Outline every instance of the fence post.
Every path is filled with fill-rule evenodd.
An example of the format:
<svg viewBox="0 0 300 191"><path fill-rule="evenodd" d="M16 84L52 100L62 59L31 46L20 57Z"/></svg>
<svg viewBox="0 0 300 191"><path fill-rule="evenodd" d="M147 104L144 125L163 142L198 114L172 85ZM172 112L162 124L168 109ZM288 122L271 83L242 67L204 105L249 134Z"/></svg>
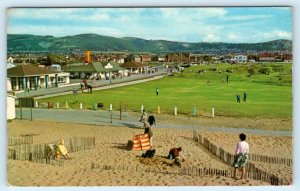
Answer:
<svg viewBox="0 0 300 191"><path fill-rule="evenodd" d="M112 110L110 110L110 119L111 119L110 123L112 123Z"/></svg>
<svg viewBox="0 0 300 191"><path fill-rule="evenodd" d="M33 101L31 97L30 100L30 110L31 122L33 118L33 114L32 109L33 105L32 101Z"/></svg>
<svg viewBox="0 0 300 191"><path fill-rule="evenodd" d="M122 103L120 101L120 120L122 120Z"/></svg>
<svg viewBox="0 0 300 191"><path fill-rule="evenodd" d="M36 99L35 103L35 107L38 108L38 101Z"/></svg>
<svg viewBox="0 0 300 191"><path fill-rule="evenodd" d="M197 113L196 108L197 107L194 107L193 110L193 117L196 117L196 111Z"/></svg>
<svg viewBox="0 0 300 191"><path fill-rule="evenodd" d="M65 108L68 109L69 108L68 103L66 100L65 104Z"/></svg>
<svg viewBox="0 0 300 191"><path fill-rule="evenodd" d="M56 105L57 109L59 109L59 102L57 102Z"/></svg>
<svg viewBox="0 0 300 191"><path fill-rule="evenodd" d="M144 108L143 104L142 106L141 104L141 112L143 112Z"/></svg>
<svg viewBox="0 0 300 191"><path fill-rule="evenodd" d="M81 101L80 106L80 110L82 110L83 109L83 105Z"/></svg>
<svg viewBox="0 0 300 191"><path fill-rule="evenodd" d="M175 105L174 111L174 115L177 116L177 107Z"/></svg>
<svg viewBox="0 0 300 191"><path fill-rule="evenodd" d="M97 103L94 103L94 110L97 110Z"/></svg>
<svg viewBox="0 0 300 191"><path fill-rule="evenodd" d="M22 121L22 101L21 100L23 99L19 98L19 102L20 112L20 118Z"/></svg>
<svg viewBox="0 0 300 191"><path fill-rule="evenodd" d="M110 104L110 106L109 110L112 111L112 104Z"/></svg>
<svg viewBox="0 0 300 191"><path fill-rule="evenodd" d="M212 109L212 118L216 117L215 116L215 111L213 107Z"/></svg>
<svg viewBox="0 0 300 191"><path fill-rule="evenodd" d="M158 106L157 110L157 114L160 114L160 106Z"/></svg>

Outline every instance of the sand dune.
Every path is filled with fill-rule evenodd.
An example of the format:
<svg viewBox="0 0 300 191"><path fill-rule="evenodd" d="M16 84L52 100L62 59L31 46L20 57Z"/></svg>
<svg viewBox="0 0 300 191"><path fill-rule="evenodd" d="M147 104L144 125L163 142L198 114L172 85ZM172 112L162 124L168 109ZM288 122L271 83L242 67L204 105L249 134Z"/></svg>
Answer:
<svg viewBox="0 0 300 191"><path fill-rule="evenodd" d="M249 180L235 180L229 177L214 175L197 176L180 174L181 170L186 168L212 168L231 171L231 167L223 162L193 141L193 131L190 129L175 129L165 128L153 129L154 135L153 144L157 152L153 159L145 159L141 158L142 151L128 151L126 148L127 141L131 139L134 134L142 133L143 129L130 128L126 127L97 126L40 121L24 121L14 120L8 124L8 137L17 137L23 134L34 134L34 143L44 143L59 139L60 137L67 138L83 136L96 136L96 144L93 149L70 153L74 159L65 161L63 167L37 163L28 161L8 160L7 164L8 180L9 184L15 186L150 186L154 185L159 186L191 186L220 185L224 186L233 185L249 186L254 185L271 185L263 181ZM249 135L249 142L251 146L251 152L260 152L267 145L270 150L274 149L277 151L269 154L279 153L277 154L283 157L291 157L291 138L285 137L267 137L256 135ZM232 134L217 132L206 132L207 136L217 143L222 145L229 150L233 150L237 138ZM181 168L173 164L165 158L170 148L180 146L184 149L182 153L186 159L182 164ZM261 168L272 169L284 176L292 182L292 171L284 166L261 163ZM103 165L114 167L116 169L102 169Z"/></svg>

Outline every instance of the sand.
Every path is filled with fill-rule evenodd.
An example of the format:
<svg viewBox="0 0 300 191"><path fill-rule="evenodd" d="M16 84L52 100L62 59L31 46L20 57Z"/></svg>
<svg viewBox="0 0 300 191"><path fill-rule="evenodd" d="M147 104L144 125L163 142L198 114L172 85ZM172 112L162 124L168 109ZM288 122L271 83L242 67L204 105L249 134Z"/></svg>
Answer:
<svg viewBox="0 0 300 191"><path fill-rule="evenodd" d="M7 160L7 173L9 185L14 186L155 186L212 186L216 185L223 186L228 186L237 185L242 186L269 185L269 183L261 181L247 179L239 180L232 179L234 178L215 175L195 176L177 174L181 169L194 167L195 168L215 168L221 170L225 170L232 171L232 167L219 160L205 149L197 144L193 139L193 129L154 128L153 148L157 151L153 159L144 159L141 157L142 151L130 151L126 149L127 142L136 134L143 133L143 129L124 127L100 126L73 124L44 121L25 121L15 120L8 123L8 137L17 137L23 134L34 134L34 143L43 143L57 140L61 137L66 138L85 136L92 136L96 137L96 146L90 150L86 150L70 153L73 158L72 160L65 160L63 167L37 163L28 161ZM253 135L249 135L249 142L251 146L251 152L264 153L266 147L271 151L277 151L268 153L274 156L291 158L292 154L292 141L290 137L282 137ZM229 133L219 132L205 132L208 137L217 144L223 145L225 149L229 151L234 149L234 145L238 139L235 135ZM291 167L276 164L257 163L261 168L268 169L279 174L284 178L292 183L292 171ZM173 164L169 160L165 159L170 148L179 146L183 148L182 153L186 160L182 164L181 168ZM116 169L103 169L103 164Z"/></svg>

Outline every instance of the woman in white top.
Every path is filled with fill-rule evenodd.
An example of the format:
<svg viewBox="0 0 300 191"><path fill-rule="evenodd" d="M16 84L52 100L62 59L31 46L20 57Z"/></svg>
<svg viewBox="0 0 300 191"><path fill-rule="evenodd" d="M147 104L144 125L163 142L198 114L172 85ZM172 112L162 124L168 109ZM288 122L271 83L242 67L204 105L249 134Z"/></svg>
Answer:
<svg viewBox="0 0 300 191"><path fill-rule="evenodd" d="M239 167L240 168L242 168L242 172L241 179L246 178L246 166L248 158L249 148L249 144L245 141L246 139L246 135L242 133L239 136L239 137L241 141L237 144L235 152L235 159L233 165L235 169L234 172L234 176L235 180L238 172Z"/></svg>

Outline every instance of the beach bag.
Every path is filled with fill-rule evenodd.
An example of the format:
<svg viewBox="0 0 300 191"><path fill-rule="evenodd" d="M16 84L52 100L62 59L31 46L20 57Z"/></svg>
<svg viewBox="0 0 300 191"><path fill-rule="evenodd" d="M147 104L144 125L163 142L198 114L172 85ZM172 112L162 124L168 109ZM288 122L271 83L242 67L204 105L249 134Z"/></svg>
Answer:
<svg viewBox="0 0 300 191"><path fill-rule="evenodd" d="M156 150L154 149L152 150L148 150L144 153L142 155L143 158L153 158L153 157L155 154Z"/></svg>
<svg viewBox="0 0 300 191"><path fill-rule="evenodd" d="M128 140L127 146L127 150L132 150L132 148L134 144L132 140Z"/></svg>

